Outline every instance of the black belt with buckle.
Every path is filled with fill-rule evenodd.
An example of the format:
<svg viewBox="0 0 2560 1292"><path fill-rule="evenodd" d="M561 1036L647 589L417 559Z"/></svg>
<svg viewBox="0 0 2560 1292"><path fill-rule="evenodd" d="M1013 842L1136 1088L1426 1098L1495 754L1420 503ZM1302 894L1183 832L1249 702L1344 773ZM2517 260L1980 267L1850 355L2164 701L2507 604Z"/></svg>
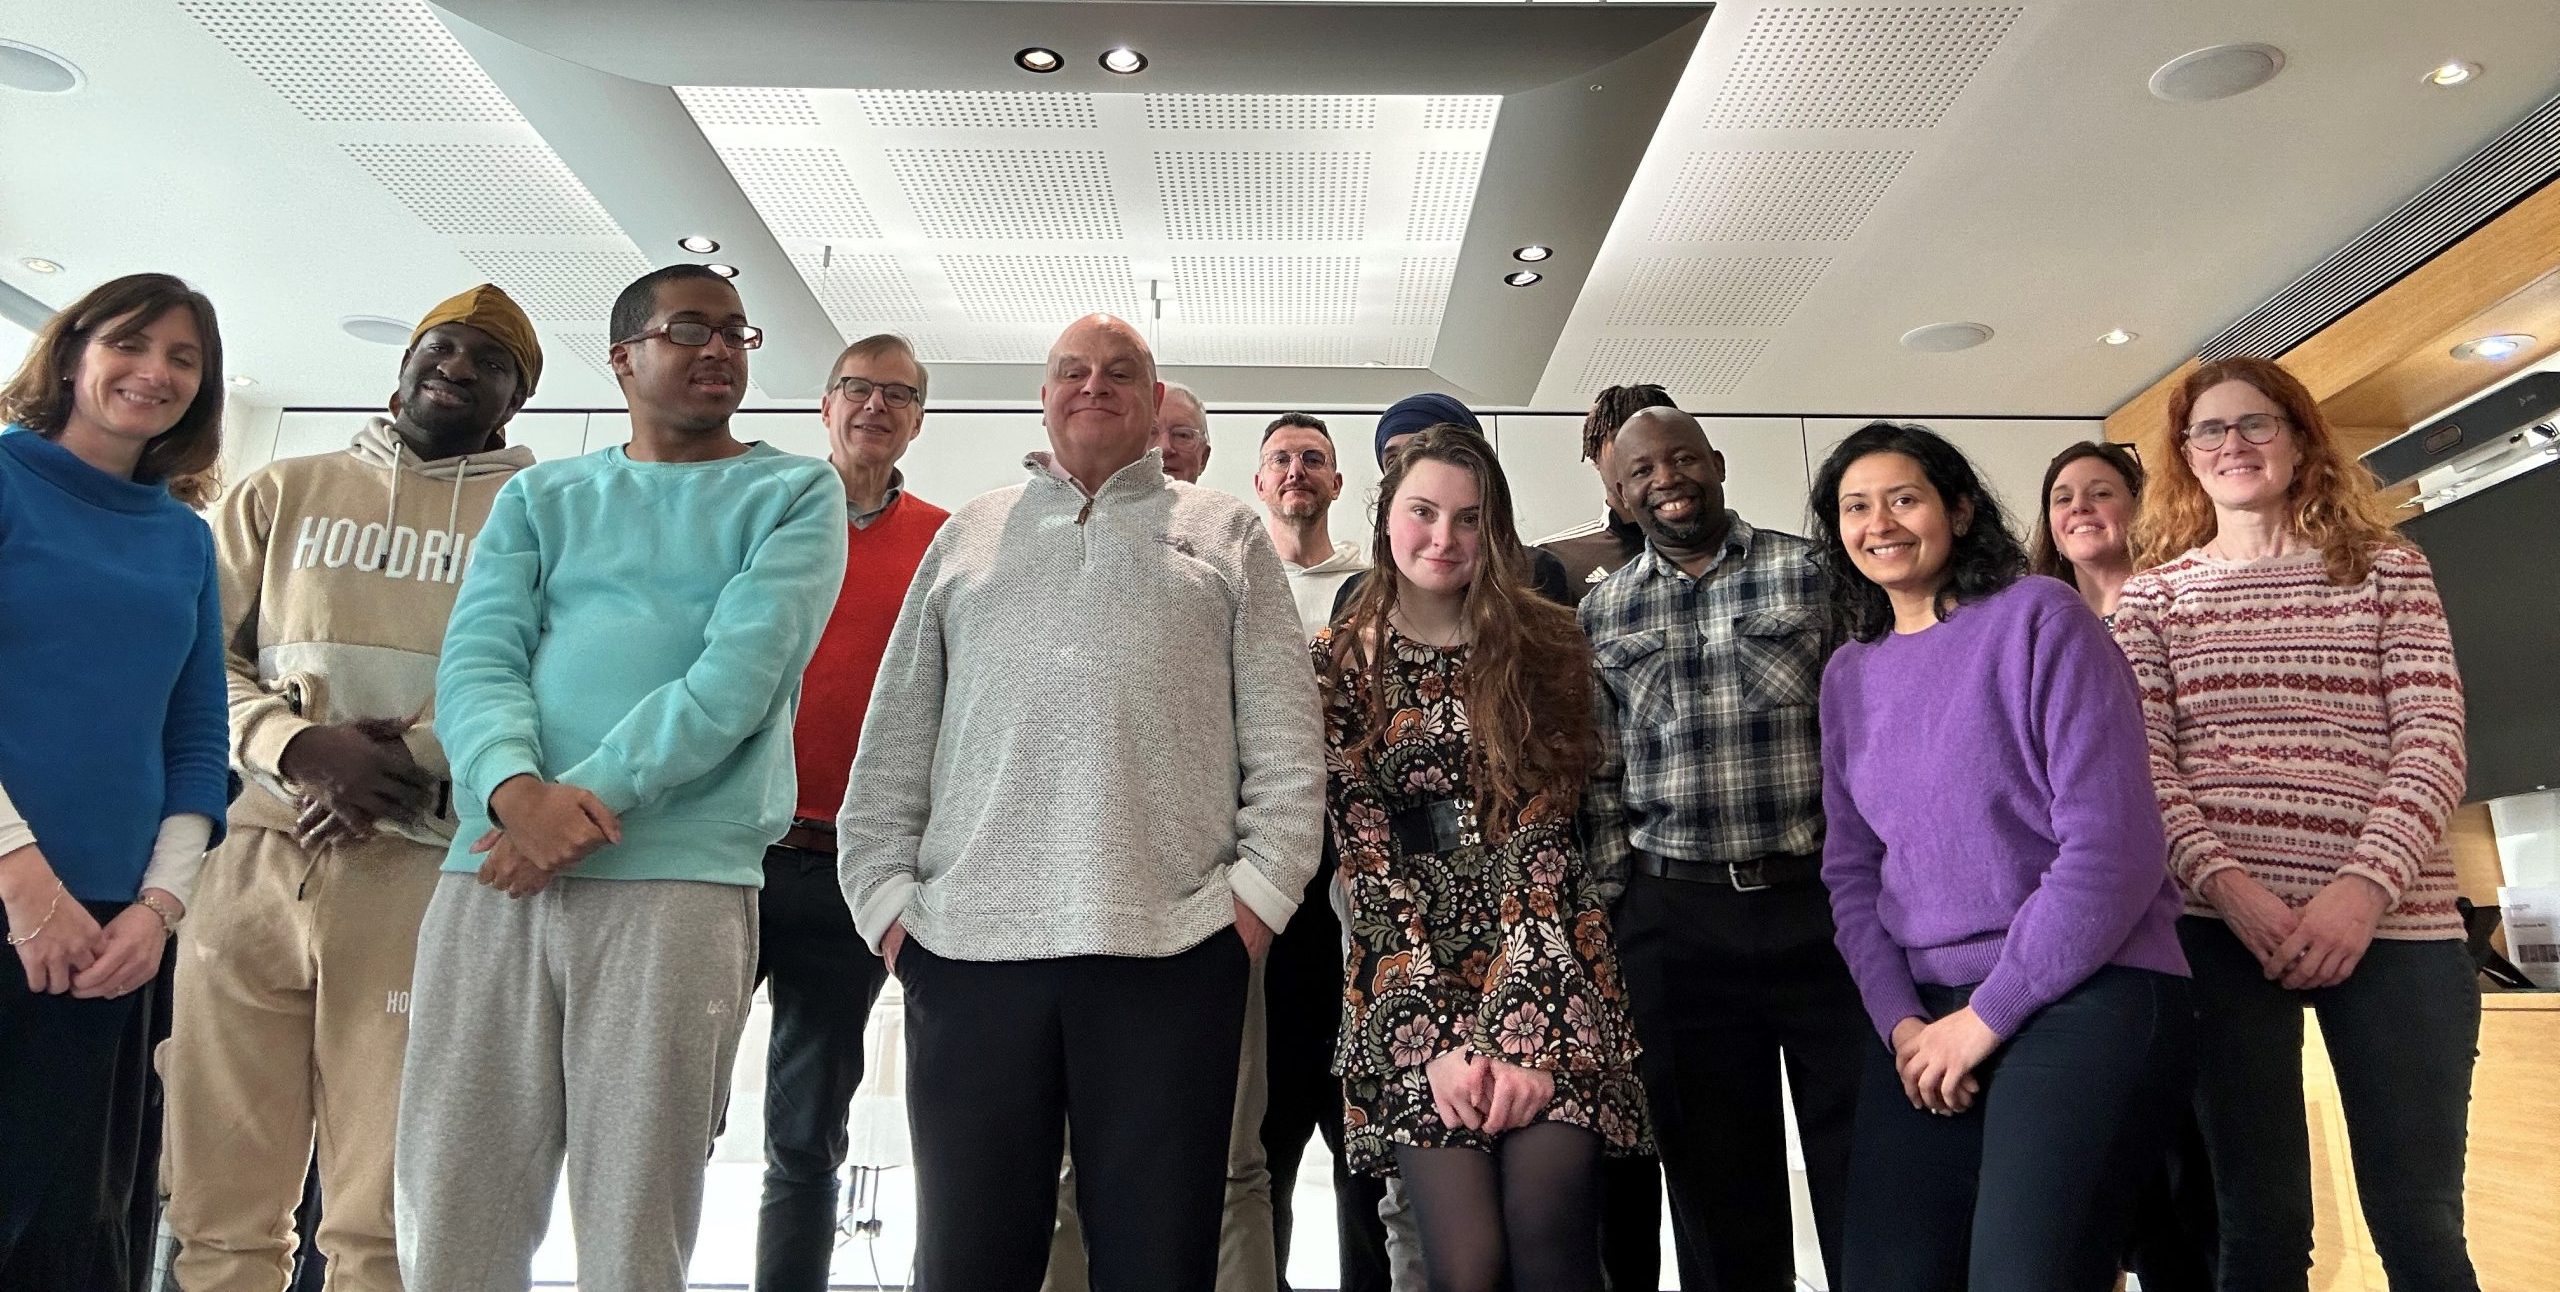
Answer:
<svg viewBox="0 0 2560 1292"><path fill-rule="evenodd" d="M1631 868L1638 872L1667 879L1715 884L1743 892L1755 892L1819 879L1820 863L1819 854L1775 854L1737 863L1684 861L1637 850L1631 860Z"/></svg>
<svg viewBox="0 0 2560 1292"><path fill-rule="evenodd" d="M785 835L778 841L780 846L806 852L831 856L837 853L834 821L795 817Z"/></svg>

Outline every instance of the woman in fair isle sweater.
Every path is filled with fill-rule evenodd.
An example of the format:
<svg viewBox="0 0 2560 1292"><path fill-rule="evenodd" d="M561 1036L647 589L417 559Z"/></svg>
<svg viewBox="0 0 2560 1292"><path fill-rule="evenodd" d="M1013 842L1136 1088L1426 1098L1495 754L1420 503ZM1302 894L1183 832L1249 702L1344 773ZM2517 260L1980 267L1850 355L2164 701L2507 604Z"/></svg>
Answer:
<svg viewBox="0 0 2560 1292"><path fill-rule="evenodd" d="M2465 787L2464 708L2444 613L2426 558L2397 539L2365 473L2341 452L2307 389L2273 362L2242 358L2203 365L2183 381L2145 454L2154 472L2135 531L2138 574L2125 585L2113 627L2141 682L2155 785L2187 914L2179 928L2195 972L2200 1021L2199 1109L2219 1191L2221 1287L2302 1290L2311 1264L2312 1214L2301 1061L2303 1007L2315 1008L2339 1084L2366 1218L2393 1289L2477 1289L2462 1230L2465 1123L2480 1014L2443 830Z"/></svg>
<svg viewBox="0 0 2560 1292"><path fill-rule="evenodd" d="M1827 666L1819 695L1827 834L1823 866L1842 952L1877 1031L1856 1110L1841 1280L1844 1292L2102 1292L2113 1287L2133 1190L2143 1180L2192 1064L2192 1017L2161 822L2150 792L2139 701L2125 663L2082 598L2057 580L2026 575L2026 556L1970 462L1942 438L1923 428L1876 423L1849 436L1818 472L1811 498L1843 644Z"/></svg>

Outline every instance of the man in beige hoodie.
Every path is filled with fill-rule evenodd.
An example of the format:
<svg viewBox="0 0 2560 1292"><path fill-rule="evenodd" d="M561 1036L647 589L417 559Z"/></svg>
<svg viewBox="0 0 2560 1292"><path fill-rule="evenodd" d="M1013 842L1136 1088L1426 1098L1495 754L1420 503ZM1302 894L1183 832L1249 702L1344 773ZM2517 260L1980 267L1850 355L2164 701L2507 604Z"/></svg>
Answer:
<svg viewBox="0 0 2560 1292"><path fill-rule="evenodd" d="M483 284L442 303L419 323L403 359L389 419L372 418L344 452L280 460L248 476L221 501L216 521L235 765L247 785L232 808L228 841L208 859L180 939L174 1033L166 1051L168 1221L180 1243L175 1280L190 1292L277 1292L290 1277L295 1245L292 1218L315 1153L325 1208L315 1239L335 1289L399 1289L392 1211L392 1156L416 933L456 827L446 764L432 727L438 653L473 542L502 483L533 460L529 449L503 446L502 429L536 387L543 358L530 320L499 288Z"/></svg>

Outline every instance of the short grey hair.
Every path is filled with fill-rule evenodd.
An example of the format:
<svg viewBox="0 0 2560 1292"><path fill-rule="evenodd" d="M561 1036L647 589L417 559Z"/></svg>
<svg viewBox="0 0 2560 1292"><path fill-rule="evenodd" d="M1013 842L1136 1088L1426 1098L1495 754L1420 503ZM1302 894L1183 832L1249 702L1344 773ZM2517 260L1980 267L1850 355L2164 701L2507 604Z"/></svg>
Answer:
<svg viewBox="0 0 2560 1292"><path fill-rule="evenodd" d="M1159 417L1161 417L1162 403L1169 400L1177 394L1189 400L1201 414L1199 429L1201 440L1204 445L1208 443L1210 434L1205 404L1194 390L1184 383L1173 381L1164 381L1164 400L1159 403Z"/></svg>

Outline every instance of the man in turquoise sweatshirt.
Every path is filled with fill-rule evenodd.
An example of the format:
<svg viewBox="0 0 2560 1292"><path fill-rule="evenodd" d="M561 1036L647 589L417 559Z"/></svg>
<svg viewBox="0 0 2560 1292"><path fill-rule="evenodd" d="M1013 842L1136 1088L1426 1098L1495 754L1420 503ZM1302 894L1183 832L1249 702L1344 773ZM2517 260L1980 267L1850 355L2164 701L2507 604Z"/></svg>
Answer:
<svg viewBox="0 0 2560 1292"><path fill-rule="evenodd" d="M639 279L613 305L611 363L631 409L628 445L522 471L497 496L454 608L438 672L436 731L450 760L459 828L420 934L395 1165L399 1257L409 1292L469 1292L527 1284L565 1156L581 1284L625 1292L682 1290L700 1213L703 1171L752 990L763 850L787 830L795 793L790 711L841 579L846 547L842 485L826 463L735 439L729 423L747 384L747 353L762 340L726 279L682 263Z"/></svg>

